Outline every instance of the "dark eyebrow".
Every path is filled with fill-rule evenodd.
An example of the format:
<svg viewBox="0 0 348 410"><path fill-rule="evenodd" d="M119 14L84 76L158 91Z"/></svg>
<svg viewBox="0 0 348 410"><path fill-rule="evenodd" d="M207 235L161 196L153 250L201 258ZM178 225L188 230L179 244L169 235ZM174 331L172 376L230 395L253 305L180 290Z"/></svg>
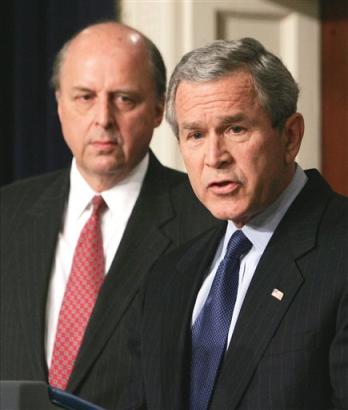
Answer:
<svg viewBox="0 0 348 410"><path fill-rule="evenodd" d="M220 122L220 126L224 126L233 123L241 121L245 119L245 115L243 113L239 113L239 114L228 116L224 116L219 118ZM179 127L183 130L189 130L200 129L203 127L197 122L185 122Z"/></svg>
<svg viewBox="0 0 348 410"><path fill-rule="evenodd" d="M184 122L180 128L184 130L188 130L199 129L202 127L197 123L193 122Z"/></svg>
<svg viewBox="0 0 348 410"><path fill-rule="evenodd" d="M239 113L239 114L228 116L221 117L221 125L226 125L237 122L241 121L245 119L245 115L243 113Z"/></svg>
<svg viewBox="0 0 348 410"><path fill-rule="evenodd" d="M113 90L108 91L108 94L111 95L128 95L134 98L135 98L139 95L138 94L136 90L128 89L129 88L125 89L121 89ZM94 93L96 93L97 92L93 89L83 86L76 86L71 89L75 92Z"/></svg>

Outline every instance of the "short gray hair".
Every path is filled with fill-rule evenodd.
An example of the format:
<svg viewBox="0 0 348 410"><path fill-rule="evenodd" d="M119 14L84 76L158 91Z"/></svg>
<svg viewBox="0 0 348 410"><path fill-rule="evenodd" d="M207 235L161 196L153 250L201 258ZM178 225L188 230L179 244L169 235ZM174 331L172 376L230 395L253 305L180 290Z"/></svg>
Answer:
<svg viewBox="0 0 348 410"><path fill-rule="evenodd" d="M138 32L142 38L149 55L149 62L153 72L153 77L155 84L157 96L160 99L164 99L166 91L166 84L167 80L165 63L159 50L153 42L147 37L141 33ZM50 84L56 92L60 89L60 80L61 70L65 60L68 49L75 38L83 31L88 28L99 24L108 23L114 23L114 21L104 21L85 27L72 36L61 48L58 52L53 62L51 79L50 80Z"/></svg>
<svg viewBox="0 0 348 410"><path fill-rule="evenodd" d="M239 40L230 41L218 40L204 47L196 49L184 55L176 67L170 79L168 88L166 118L177 137L178 135L178 127L175 110L175 99L177 89L181 81L196 82L212 81L237 71L243 70L250 73L261 105L270 116L274 128L282 129L287 118L296 112L299 89L297 84L289 71L278 57L270 52L257 40L250 38L243 38Z"/></svg>

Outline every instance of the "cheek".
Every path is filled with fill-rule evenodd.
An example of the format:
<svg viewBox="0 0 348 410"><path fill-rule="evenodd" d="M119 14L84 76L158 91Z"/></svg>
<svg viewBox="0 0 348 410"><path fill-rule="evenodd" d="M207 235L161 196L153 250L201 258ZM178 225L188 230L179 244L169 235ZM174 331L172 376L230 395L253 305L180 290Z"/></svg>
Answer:
<svg viewBox="0 0 348 410"><path fill-rule="evenodd" d="M60 120L63 132L71 139L76 138L82 138L84 131L88 129L88 128L91 123L90 115L86 114L85 115L81 115L77 113L73 110L66 109L61 111L60 116Z"/></svg>
<svg viewBox="0 0 348 410"><path fill-rule="evenodd" d="M245 172L247 182L246 185L246 194L250 201L260 204L267 203L269 199L274 196L274 192L278 190L278 184L280 179L282 179L283 169L282 161L280 152L274 152L270 146L267 152L263 151L252 157Z"/></svg>
<svg viewBox="0 0 348 410"><path fill-rule="evenodd" d="M189 180L193 190L199 197L203 197L201 196L205 194L204 193L203 186L200 174L198 173L196 169L192 169L192 170L187 169Z"/></svg>
<svg viewBox="0 0 348 410"><path fill-rule="evenodd" d="M263 152L257 149L253 149L239 154L238 159L235 164L236 168L235 169L236 174L242 183L241 189L236 196L234 206L248 206L255 201L258 202L257 198L261 198L266 185L269 179L270 167L270 159L266 157Z"/></svg>
<svg viewBox="0 0 348 410"><path fill-rule="evenodd" d="M252 198L255 197L263 197L263 192L269 183L270 177L273 173L270 168L268 163L261 158L255 158L254 162L250 163L249 168L245 173L247 183L246 184L246 192L247 196Z"/></svg>
<svg viewBox="0 0 348 410"><path fill-rule="evenodd" d="M189 179L194 191L198 194L203 190L202 171L202 163L199 157L195 156L192 152L188 152L181 149L179 144L179 146Z"/></svg>
<svg viewBox="0 0 348 410"><path fill-rule="evenodd" d="M75 138L71 137L71 132L69 137L68 138L67 133L64 133L64 139L71 152L72 152L73 156L77 158L81 158L83 155L83 145L79 138Z"/></svg>
<svg viewBox="0 0 348 410"><path fill-rule="evenodd" d="M249 179L255 183L259 180L266 178L272 174L277 167L276 163L278 162L279 151L275 153L274 144L262 143L264 144L254 144L248 147L248 150L240 154L240 161L239 163L242 170Z"/></svg>
<svg viewBox="0 0 348 410"><path fill-rule="evenodd" d="M130 135L134 139L140 139L146 135L151 134L155 126L153 116L145 110L135 110L137 111L130 112L126 114L121 117L116 119L120 131L126 135Z"/></svg>
<svg viewBox="0 0 348 410"><path fill-rule="evenodd" d="M62 133L65 141L75 157L80 157L84 155L84 153L88 146L87 141L88 143L90 133L90 129L86 123L82 121L70 121L62 123Z"/></svg>

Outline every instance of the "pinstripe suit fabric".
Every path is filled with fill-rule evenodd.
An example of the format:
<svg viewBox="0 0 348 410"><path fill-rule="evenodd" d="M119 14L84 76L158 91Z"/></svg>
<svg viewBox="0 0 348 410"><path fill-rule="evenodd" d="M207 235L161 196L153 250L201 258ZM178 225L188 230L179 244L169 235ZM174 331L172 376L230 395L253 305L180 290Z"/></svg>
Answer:
<svg viewBox="0 0 348 410"><path fill-rule="evenodd" d="M101 290L67 389L71 392L108 409L118 409L120 393L128 382L130 362L128 328L134 320L132 305L143 278L158 257L217 223L198 202L194 196L185 175L162 166L151 153L149 168L139 197L136 203L115 258ZM48 380L44 344L46 297L55 247L69 188L69 175L68 170L16 183L1 190L1 232L1 302L0 379Z"/></svg>
<svg viewBox="0 0 348 410"><path fill-rule="evenodd" d="M309 180L282 220L267 247L259 263L244 301L233 336L214 389L210 410L295 410L348 409L348 199L334 193L318 173L313 170L307 172ZM134 373L133 383L129 386L132 396L125 394L128 409L145 408L151 410L181 410L188 409L190 361L190 331L192 310L204 276L211 262L225 228L213 230L159 260L150 274L143 292L138 301L141 330L141 362ZM271 296L273 289L280 289L285 294L281 301Z"/></svg>

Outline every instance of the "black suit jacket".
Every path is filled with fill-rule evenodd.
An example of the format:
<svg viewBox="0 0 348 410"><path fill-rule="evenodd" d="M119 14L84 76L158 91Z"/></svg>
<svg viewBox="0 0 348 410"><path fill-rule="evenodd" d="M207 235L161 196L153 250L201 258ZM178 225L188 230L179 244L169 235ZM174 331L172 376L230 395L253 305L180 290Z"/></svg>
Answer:
<svg viewBox="0 0 348 410"><path fill-rule="evenodd" d="M348 199L334 193L315 170L308 174L309 180L290 208L277 228L259 262L242 307L231 342L216 383L209 410L293 410L348 409ZM188 409L190 361L190 331L192 310L203 279L211 263L218 244L226 227L204 234L189 244L160 259L148 277L144 293L139 299L140 324L142 329L141 374L135 372L140 381L134 377L134 384L129 386L128 408L145 408L152 410L181 410ZM271 295L274 288L285 294L281 301ZM144 388L145 403L142 407L142 383Z"/></svg>
<svg viewBox="0 0 348 410"><path fill-rule="evenodd" d="M149 167L138 199L133 210L123 237L100 293L83 341L81 349L67 390L109 409L117 409L120 393L128 382L130 362L128 339L128 327L133 320L131 306L143 278L158 257L181 244L216 223L209 213L199 204L190 188L186 175L162 166L151 153ZM69 190L69 171L66 170L16 183L4 188L1 192L1 249L1 304L0 379L48 380L44 345L46 298L58 234L62 224L62 218Z"/></svg>

